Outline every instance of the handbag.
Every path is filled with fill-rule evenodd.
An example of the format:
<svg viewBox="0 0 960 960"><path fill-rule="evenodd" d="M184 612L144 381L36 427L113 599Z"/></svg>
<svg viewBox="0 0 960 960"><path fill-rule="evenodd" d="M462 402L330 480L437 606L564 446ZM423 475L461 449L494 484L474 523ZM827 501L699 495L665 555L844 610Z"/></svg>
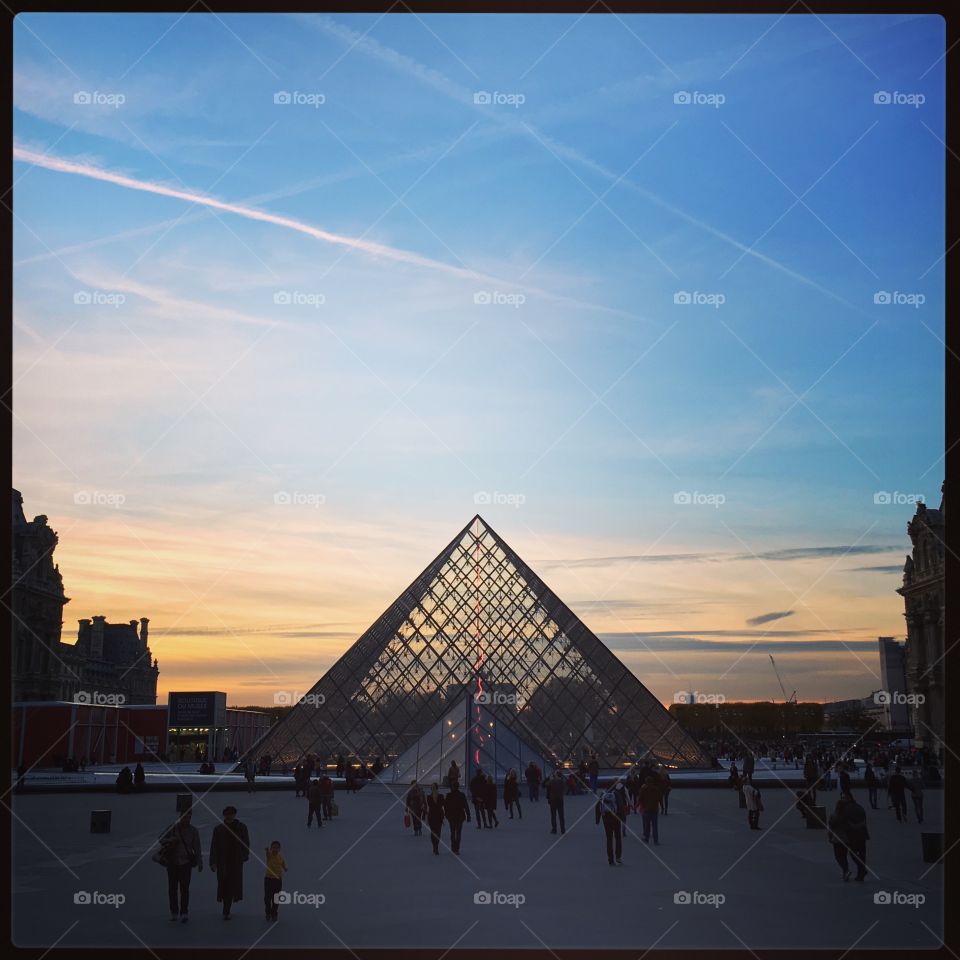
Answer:
<svg viewBox="0 0 960 960"><path fill-rule="evenodd" d="M152 861L164 867L168 867L170 860L170 855L177 841L171 834L160 839L160 847L151 857Z"/></svg>
<svg viewBox="0 0 960 960"><path fill-rule="evenodd" d="M403 819L404 827L408 829L411 825L412 821L411 817L409 813L405 813Z"/></svg>
<svg viewBox="0 0 960 960"><path fill-rule="evenodd" d="M333 817L337 817L339 813L339 809L337 803L331 803L331 813Z"/></svg>

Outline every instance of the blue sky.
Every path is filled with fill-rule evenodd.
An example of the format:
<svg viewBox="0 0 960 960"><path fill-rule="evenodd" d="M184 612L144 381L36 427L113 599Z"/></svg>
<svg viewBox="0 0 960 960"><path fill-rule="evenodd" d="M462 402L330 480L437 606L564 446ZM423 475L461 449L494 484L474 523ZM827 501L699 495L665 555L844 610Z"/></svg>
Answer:
<svg viewBox="0 0 960 960"><path fill-rule="evenodd" d="M15 31L15 477L30 513L47 513L58 530L72 618L151 616L163 690L221 680L236 701L269 701L271 690L314 679L478 509L661 697L718 682L730 696L773 697L767 652L774 651L809 699L860 694L878 687L875 636L903 633L898 585L913 497L939 503L943 445L944 22L933 16L190 16L19 15ZM753 628L748 619L789 610L791 616Z"/></svg>

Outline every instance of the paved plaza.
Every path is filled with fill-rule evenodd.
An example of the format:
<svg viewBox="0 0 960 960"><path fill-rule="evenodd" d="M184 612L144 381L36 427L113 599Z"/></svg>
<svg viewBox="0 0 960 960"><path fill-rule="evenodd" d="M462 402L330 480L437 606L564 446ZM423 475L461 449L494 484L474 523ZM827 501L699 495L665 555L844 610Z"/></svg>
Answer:
<svg viewBox="0 0 960 960"><path fill-rule="evenodd" d="M398 793L374 783L357 794L337 793L340 815L321 830L306 830L306 801L286 792L218 792L196 798L194 815L206 856L212 829L224 804L234 803L250 831L253 853L244 875L245 895L229 923L221 920L210 870L193 876L189 925L168 921L165 871L150 860L159 831L174 818L175 794L164 792L134 795L51 793L14 797L14 940L19 946L351 947L668 948L935 948L943 925L942 867L922 862L920 832L941 830L942 792L927 791L925 824L898 824L881 793L881 810L868 809L864 790L856 793L869 813L868 882L843 882L824 832L806 829L788 789L765 788L761 832L751 832L733 791L716 788L677 788L671 794L669 816L660 818L660 846L644 845L638 836L640 817L630 815L622 865L609 867L589 796L566 798L567 834L551 836L547 803L523 801L523 820L511 820L500 810L500 828L479 831L467 823L460 858L450 854L446 824L440 856L432 856L429 837L415 838L403 825ZM297 902L281 907L279 923L265 922L262 903L263 847L280 839L289 867L283 887ZM111 808L112 833L90 834L90 811ZM822 795L832 809L837 791Z"/></svg>

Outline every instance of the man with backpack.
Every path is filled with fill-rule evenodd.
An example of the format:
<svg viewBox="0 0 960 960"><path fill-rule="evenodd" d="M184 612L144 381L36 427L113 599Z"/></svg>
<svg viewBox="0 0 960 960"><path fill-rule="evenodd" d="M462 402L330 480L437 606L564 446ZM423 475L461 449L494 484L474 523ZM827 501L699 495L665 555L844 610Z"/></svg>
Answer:
<svg viewBox="0 0 960 960"><path fill-rule="evenodd" d="M596 825L603 823L605 833L607 857L609 865L622 864L622 835L627 803L626 792L621 782L619 780L600 795L595 808Z"/></svg>

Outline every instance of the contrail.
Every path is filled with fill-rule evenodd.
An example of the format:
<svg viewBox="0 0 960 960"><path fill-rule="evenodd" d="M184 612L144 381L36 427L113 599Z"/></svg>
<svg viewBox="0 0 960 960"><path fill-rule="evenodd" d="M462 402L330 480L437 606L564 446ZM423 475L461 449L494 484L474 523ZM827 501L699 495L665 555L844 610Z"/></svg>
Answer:
<svg viewBox="0 0 960 960"><path fill-rule="evenodd" d="M81 163L14 146L14 158L54 171L82 176L135 190L165 196L293 230L322 241L395 261L442 271L460 277L489 280L494 279L470 270L422 256L413 252L327 231L295 219L274 214L251 207L219 200L213 197L118 174L85 163Z"/></svg>
<svg viewBox="0 0 960 960"><path fill-rule="evenodd" d="M582 301L509 280L480 273L473 270L430 258L407 250L331 232L289 217L285 217L241 204L226 202L206 195L133 178L94 166L34 151L14 145L14 158L54 171L81 176L139 191L165 196L291 230L322 241L393 261L426 268L458 277L482 282L495 288L505 286L524 290L547 299L636 319L636 315L616 308Z"/></svg>

